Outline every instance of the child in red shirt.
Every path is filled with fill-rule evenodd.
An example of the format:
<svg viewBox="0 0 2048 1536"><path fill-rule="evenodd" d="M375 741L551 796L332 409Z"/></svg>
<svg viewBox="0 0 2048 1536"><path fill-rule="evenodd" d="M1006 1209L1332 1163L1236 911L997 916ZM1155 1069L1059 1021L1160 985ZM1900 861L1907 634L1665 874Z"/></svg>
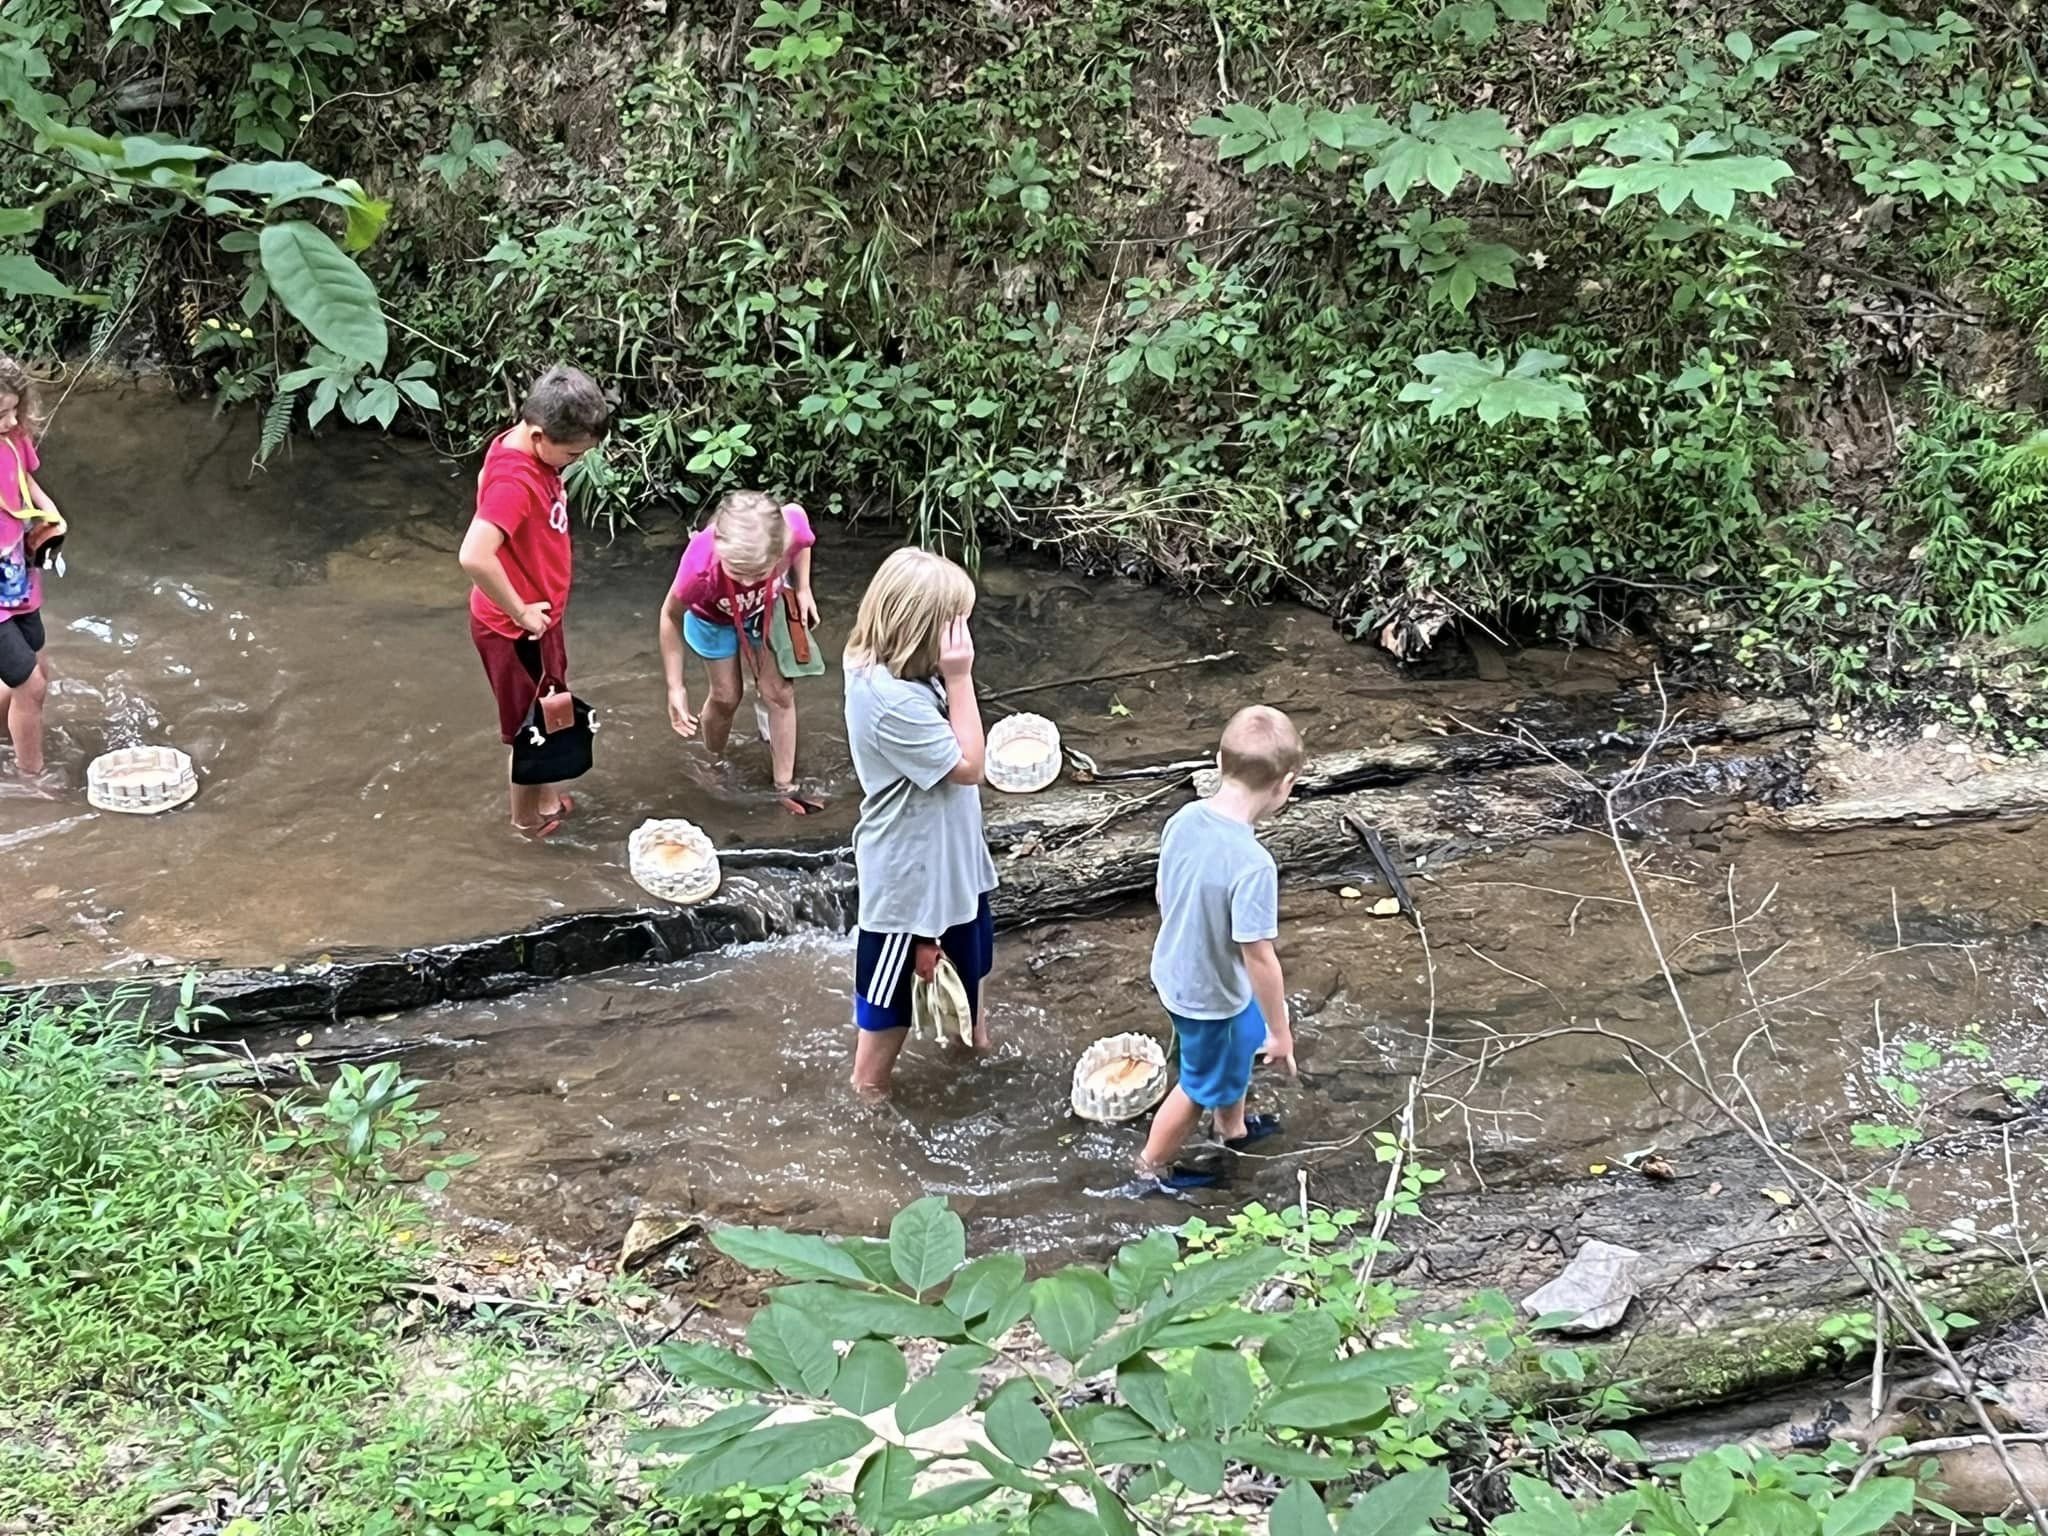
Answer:
<svg viewBox="0 0 2048 1536"><path fill-rule="evenodd" d="M534 384L513 426L490 445L479 477L476 514L458 553L461 567L474 583L469 605L471 633L496 700L501 739L509 745L527 717L544 682L567 688L564 618L573 575L570 524L562 473L598 443L608 427L609 405L595 381L579 370L557 365ZM558 785L510 785L510 818L515 829L537 840L554 834L574 807Z"/></svg>

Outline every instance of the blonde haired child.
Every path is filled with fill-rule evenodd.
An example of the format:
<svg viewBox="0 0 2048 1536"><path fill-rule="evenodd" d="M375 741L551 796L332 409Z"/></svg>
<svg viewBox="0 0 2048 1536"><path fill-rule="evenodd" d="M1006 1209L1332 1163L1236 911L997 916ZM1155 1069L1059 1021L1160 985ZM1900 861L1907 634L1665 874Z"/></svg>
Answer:
<svg viewBox="0 0 2048 1536"><path fill-rule="evenodd" d="M744 689L743 651L766 715L775 792L785 809L800 816L822 808L820 803L799 793L796 783L797 731L795 691L776 663L771 644L773 613L787 578L796 600L798 618L809 627L818 622L810 575L815 534L802 506L780 504L761 492L736 491L721 498L709 523L689 540L661 612L658 630L672 727L686 739L701 733L713 755L723 754ZM701 717L692 711L683 669L685 647L704 661L710 686Z"/></svg>
<svg viewBox="0 0 2048 1536"><path fill-rule="evenodd" d="M920 549L902 549L886 559L864 595L844 655L846 719L850 752L863 795L854 841L858 889L854 1086L865 1099L885 1098L911 1021L911 978L932 976L941 952L952 962L968 994L977 1051L989 1046L979 990L992 965L994 940L989 898L998 877L985 840L979 790L986 743L972 676L974 650L968 622L976 594L964 569Z"/></svg>
<svg viewBox="0 0 2048 1536"><path fill-rule="evenodd" d="M44 708L48 679L41 657L46 637L41 613L43 552L52 539L61 539L67 527L61 514L34 477L39 464L35 443L38 403L33 377L15 359L0 357L0 717L13 744L17 771L24 778L37 779L44 770Z"/></svg>
<svg viewBox="0 0 2048 1536"><path fill-rule="evenodd" d="M1254 835L1258 823L1287 804L1304 758L1303 740L1286 714L1264 705L1239 709L1223 731L1217 757L1222 782L1213 796L1176 811L1162 833L1156 889L1161 916L1150 976L1178 1035L1179 1078L1156 1114L1138 1165L1139 1174L1171 1192L1215 1184L1212 1173L1175 1167L1175 1159L1207 1110L1225 1147L1237 1152L1282 1129L1276 1116L1245 1113L1254 1062L1260 1056L1294 1074L1294 1045L1276 942L1278 934L1278 867Z"/></svg>

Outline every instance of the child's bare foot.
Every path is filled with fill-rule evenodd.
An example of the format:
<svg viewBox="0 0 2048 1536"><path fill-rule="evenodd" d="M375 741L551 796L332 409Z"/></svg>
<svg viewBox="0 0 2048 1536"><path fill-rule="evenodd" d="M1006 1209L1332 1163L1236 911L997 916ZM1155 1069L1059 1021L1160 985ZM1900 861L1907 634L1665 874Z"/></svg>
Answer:
<svg viewBox="0 0 2048 1536"><path fill-rule="evenodd" d="M563 821L569 820L575 809L575 802L572 795L560 794L555 804L542 806L540 814L543 820L552 819Z"/></svg>
<svg viewBox="0 0 2048 1536"><path fill-rule="evenodd" d="M822 800L804 793L795 785L776 785L775 792L780 807L791 815L803 816L820 813L826 808Z"/></svg>

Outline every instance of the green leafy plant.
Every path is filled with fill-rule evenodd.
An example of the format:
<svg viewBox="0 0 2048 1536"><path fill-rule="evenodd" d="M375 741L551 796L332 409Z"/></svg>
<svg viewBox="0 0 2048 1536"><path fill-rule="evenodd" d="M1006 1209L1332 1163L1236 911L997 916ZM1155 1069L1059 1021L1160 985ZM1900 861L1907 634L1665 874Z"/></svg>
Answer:
<svg viewBox="0 0 2048 1536"><path fill-rule="evenodd" d="M1447 304L1459 313L1465 312L1483 284L1511 290L1516 287L1515 269L1518 254L1506 244L1471 239L1469 223L1463 219L1434 217L1426 210L1416 210L1394 231L1377 238L1378 247L1394 252L1403 270L1413 270L1428 278L1429 304Z"/></svg>
<svg viewBox="0 0 2048 1536"><path fill-rule="evenodd" d="M1468 352L1434 352L1415 359L1415 367L1424 377L1403 386L1399 399L1427 403L1432 421L1470 409L1488 426L1516 417L1555 422L1562 416L1586 414L1584 394L1564 379L1549 377L1570 366L1567 358L1545 351L1529 348L1510 369L1503 358L1481 359Z"/></svg>
<svg viewBox="0 0 2048 1536"><path fill-rule="evenodd" d="M443 151L426 157L422 163L422 170L439 176L448 188L455 189L472 171L487 177L493 175L512 151L509 145L495 138L478 140L473 124L467 118L458 120L450 131L447 147Z"/></svg>

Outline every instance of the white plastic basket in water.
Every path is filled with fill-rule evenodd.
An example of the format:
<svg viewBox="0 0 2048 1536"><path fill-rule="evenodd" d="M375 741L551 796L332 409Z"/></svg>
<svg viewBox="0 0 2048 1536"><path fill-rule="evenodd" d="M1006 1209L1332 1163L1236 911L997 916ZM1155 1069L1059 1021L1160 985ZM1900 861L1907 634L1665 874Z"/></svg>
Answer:
<svg viewBox="0 0 2048 1536"><path fill-rule="evenodd" d="M1081 1118L1102 1123L1118 1123L1133 1119L1155 1107L1168 1091L1166 1053L1155 1039L1143 1034L1129 1033L1101 1039L1085 1049L1074 1070L1071 1101L1074 1112Z"/></svg>
<svg viewBox="0 0 2048 1536"><path fill-rule="evenodd" d="M1002 719L987 733L984 775L991 786L1006 793L1025 794L1044 790L1059 777L1062 764L1060 733L1053 721L1036 714L1017 714Z"/></svg>
<svg viewBox="0 0 2048 1536"><path fill-rule="evenodd" d="M188 755L171 747L146 746L121 749L101 756L88 765L87 801L99 809L128 814L156 814L170 810L192 799L198 788L195 769Z"/></svg>
<svg viewBox="0 0 2048 1536"><path fill-rule="evenodd" d="M632 833L629 842L629 869L635 881L652 895L684 906L702 901L718 891L721 877L717 854L707 834L690 822L679 819L657 819L645 822Z"/></svg>

